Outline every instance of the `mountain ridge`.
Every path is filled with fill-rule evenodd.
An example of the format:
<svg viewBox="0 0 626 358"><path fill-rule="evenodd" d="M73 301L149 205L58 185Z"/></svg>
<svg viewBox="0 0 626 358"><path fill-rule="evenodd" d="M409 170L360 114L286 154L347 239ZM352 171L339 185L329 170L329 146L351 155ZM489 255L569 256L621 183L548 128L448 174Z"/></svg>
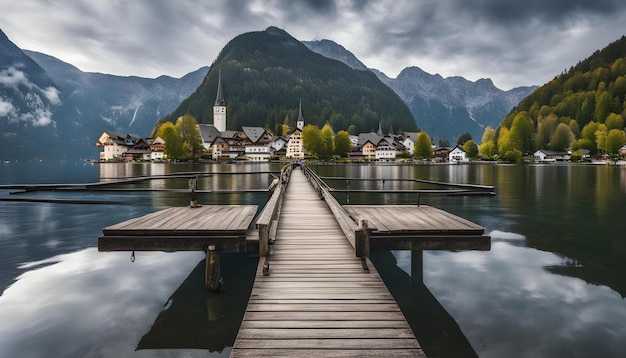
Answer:
<svg viewBox="0 0 626 358"><path fill-rule="evenodd" d="M367 68L363 65L364 69L373 72L384 83L395 91L410 109L418 126L433 138L447 139L452 144L457 136L465 132L469 132L475 141L480 139L484 130L488 126L495 128L514 106L533 91L538 86L517 87L507 91L500 90L493 83L491 79L483 78L473 82L459 76L453 76L445 78L438 74L430 74L416 66L410 66L403 69L396 78L392 78L377 69ZM360 68L361 61L342 46L330 40L322 40L318 42L303 42L311 49L323 55L345 62L348 66Z"/></svg>

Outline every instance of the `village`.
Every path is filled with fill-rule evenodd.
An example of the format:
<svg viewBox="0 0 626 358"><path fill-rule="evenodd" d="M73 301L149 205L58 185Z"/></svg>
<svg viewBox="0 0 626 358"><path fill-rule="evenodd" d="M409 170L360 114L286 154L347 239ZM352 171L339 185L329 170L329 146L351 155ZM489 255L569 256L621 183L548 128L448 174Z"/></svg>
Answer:
<svg viewBox="0 0 626 358"><path fill-rule="evenodd" d="M223 95L220 72L217 94L213 110L213 124L197 124L204 151L202 161L231 162L237 161L256 162L265 162L281 160L304 160L314 156L304 147L303 133L305 121L300 100L296 128L286 135L275 135L263 127L242 126L240 130L226 130L227 117L226 104ZM384 134L380 125L377 131L350 136L350 149L347 153L347 161L377 161L382 162L409 161L414 159L414 151L419 132L406 132L400 135ZM154 138L144 138L134 134L105 130L100 136L96 144L101 151L99 157L100 162L166 161L171 159L165 155L165 140L158 136ZM468 163L473 158L464 150L462 145L438 147L431 143L432 155L429 161L439 163ZM554 151L538 149L529 160L538 163L570 162L573 154L569 151ZM582 159L589 159L589 150L581 150ZM626 145L620 151L620 155L626 155Z"/></svg>

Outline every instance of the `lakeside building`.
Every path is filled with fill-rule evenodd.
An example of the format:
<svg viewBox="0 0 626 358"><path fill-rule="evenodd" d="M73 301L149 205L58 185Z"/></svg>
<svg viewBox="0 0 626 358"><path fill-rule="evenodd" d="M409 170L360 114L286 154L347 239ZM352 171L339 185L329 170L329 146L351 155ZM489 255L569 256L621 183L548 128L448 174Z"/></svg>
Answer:
<svg viewBox="0 0 626 358"><path fill-rule="evenodd" d="M101 135L96 143L96 148L102 148L99 157L99 161L112 161L123 160L127 161L142 160L155 160L163 158L164 142L162 138L158 137L154 139L148 138L143 138L138 135L105 130Z"/></svg>

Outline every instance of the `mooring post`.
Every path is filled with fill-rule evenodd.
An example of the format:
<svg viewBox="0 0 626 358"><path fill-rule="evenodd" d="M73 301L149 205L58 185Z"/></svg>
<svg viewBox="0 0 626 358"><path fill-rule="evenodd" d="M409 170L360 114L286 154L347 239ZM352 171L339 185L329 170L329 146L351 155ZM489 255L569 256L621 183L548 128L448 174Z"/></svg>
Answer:
<svg viewBox="0 0 626 358"><path fill-rule="evenodd" d="M423 250L411 250L411 286L423 285Z"/></svg>
<svg viewBox="0 0 626 358"><path fill-rule="evenodd" d="M211 245L207 247L206 256L205 285L207 289L214 291L219 291L221 288L220 281L221 277L220 268L220 256L217 250L215 245Z"/></svg>

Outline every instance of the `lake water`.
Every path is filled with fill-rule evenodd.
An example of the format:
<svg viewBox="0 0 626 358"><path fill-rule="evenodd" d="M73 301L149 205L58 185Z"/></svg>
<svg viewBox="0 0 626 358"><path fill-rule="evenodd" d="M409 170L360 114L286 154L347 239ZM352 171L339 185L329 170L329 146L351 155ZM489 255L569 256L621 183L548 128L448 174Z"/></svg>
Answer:
<svg viewBox="0 0 626 358"><path fill-rule="evenodd" d="M427 355L443 357L622 357L626 352L626 267L626 167L603 166L415 165L322 165L312 167L321 176L373 178L413 178L496 186L496 196L421 196L419 202L446 210L483 226L493 239L490 252L456 252L428 251L424 253L423 284L410 279L410 252L372 252L372 259L403 310ZM0 190L0 199L62 199L67 203L0 201L0 282L3 292L0 298L0 357L227 357L234 339L251 289L258 256L243 254L222 254L222 269L227 291L218 293L207 292L203 285L204 255L200 252L137 252L135 262L130 262L130 253L98 253L96 240L104 227L167 207L188 205L189 193L154 191L108 192L43 192L9 195L10 190ZM279 170L278 164L205 165L159 164L24 163L0 163L0 184L34 183L83 183L137 175L161 175L176 172L258 171ZM267 174L229 176L221 175L199 179L199 189L230 189L265 188L272 178ZM233 194L199 194L200 204L256 204L262 206L266 199L265 193L241 193ZM411 195L351 195L349 204L416 204L417 198ZM349 183L351 188L430 188L424 184L383 181ZM187 179L163 179L137 184L137 188L187 188ZM329 181L334 188L346 188L346 181ZM346 203L346 194L337 195L341 203Z"/></svg>

